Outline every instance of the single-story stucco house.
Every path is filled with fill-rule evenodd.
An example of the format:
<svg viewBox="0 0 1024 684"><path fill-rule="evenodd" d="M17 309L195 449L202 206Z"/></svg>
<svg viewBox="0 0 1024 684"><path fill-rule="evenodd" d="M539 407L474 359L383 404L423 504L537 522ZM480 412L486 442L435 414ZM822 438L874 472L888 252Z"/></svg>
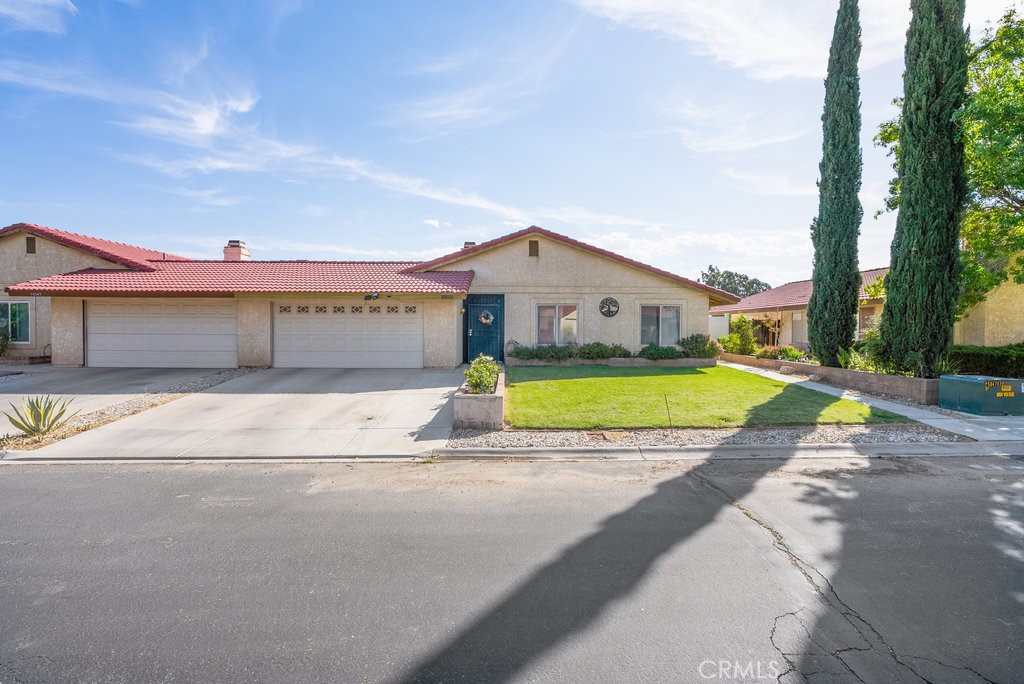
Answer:
<svg viewBox="0 0 1024 684"><path fill-rule="evenodd" d="M195 260L22 222L0 230L0 279L4 286L13 355L50 353L55 366L195 367L365 367L396 368L453 367L484 352L501 360L510 341L525 345L600 342L621 344L635 351L652 342L671 344L692 333L706 333L710 307L739 301L728 293L535 226L425 262L253 261L242 241L229 241L222 261Z"/></svg>
<svg viewBox="0 0 1024 684"><path fill-rule="evenodd" d="M744 315L755 321L755 330L760 344L790 345L803 350L808 350L807 327L807 308L812 291L812 280L803 280L789 283L742 299L736 303L711 307L709 328L714 338L727 334L730 316ZM971 309L954 327L954 344L996 346L1024 341L1024 286L1010 281L991 291L985 301ZM874 298L864 289L887 275L888 267L861 271L860 305L857 322L857 339L864 330L876 326L885 298Z"/></svg>

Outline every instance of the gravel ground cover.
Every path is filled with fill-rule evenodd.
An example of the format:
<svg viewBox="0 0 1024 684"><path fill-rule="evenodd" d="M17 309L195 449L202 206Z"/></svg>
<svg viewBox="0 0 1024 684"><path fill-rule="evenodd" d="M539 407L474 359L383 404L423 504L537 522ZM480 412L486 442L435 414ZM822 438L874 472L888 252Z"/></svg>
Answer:
<svg viewBox="0 0 1024 684"><path fill-rule="evenodd" d="M180 398L188 394L202 391L257 370L253 368L238 368L215 372L172 387L163 392L141 394L128 400L89 413L77 415L51 434L41 437L31 437L20 433L3 435L0 439L0 455L5 450L34 450L82 432L104 425ZM6 423L6 417L0 418ZM70 408L74 408L73 402Z"/></svg>
<svg viewBox="0 0 1024 684"><path fill-rule="evenodd" d="M448 448L582 447L682 446L732 444L760 444L769 445L792 444L877 443L908 443L972 441L965 437L916 423L884 425L823 425L800 427L779 427L700 429L669 429L618 431L582 431L454 430L448 442Z"/></svg>

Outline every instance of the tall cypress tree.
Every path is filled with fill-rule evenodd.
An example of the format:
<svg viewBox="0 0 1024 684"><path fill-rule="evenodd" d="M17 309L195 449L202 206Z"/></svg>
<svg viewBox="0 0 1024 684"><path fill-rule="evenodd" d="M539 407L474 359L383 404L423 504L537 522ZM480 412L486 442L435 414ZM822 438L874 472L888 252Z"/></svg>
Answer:
<svg viewBox="0 0 1024 684"><path fill-rule="evenodd" d="M850 347L854 339L860 284L857 244L863 211L858 195L862 176L860 96L858 62L861 50L861 30L857 0L840 0L830 51L823 114L823 153L820 169L818 217L812 222L811 232L814 249L813 289L808 308L808 335L811 351L825 366L838 366L838 350Z"/></svg>
<svg viewBox="0 0 1024 684"><path fill-rule="evenodd" d="M967 39L963 28L964 0L911 0L912 15L905 51L904 98L898 165L901 200L892 247L890 270L886 280L886 298L880 324L882 351L890 363L930 378L951 342L959 284L959 218L966 192L964 153L954 116L963 103L967 78Z"/></svg>

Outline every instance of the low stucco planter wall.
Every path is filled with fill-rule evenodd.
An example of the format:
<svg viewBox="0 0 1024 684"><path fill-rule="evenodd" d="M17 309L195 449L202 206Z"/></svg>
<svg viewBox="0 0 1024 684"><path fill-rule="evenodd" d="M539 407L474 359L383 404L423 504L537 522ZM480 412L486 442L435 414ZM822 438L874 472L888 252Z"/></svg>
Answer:
<svg viewBox="0 0 1024 684"><path fill-rule="evenodd" d="M750 356L722 353L721 360L755 367L778 371L785 367L791 368L793 372L805 375L818 374L824 381L840 386L872 393L885 394L907 398L926 405L934 405L938 403L939 380L918 378L828 367L812 364L771 359L760 359Z"/></svg>
<svg viewBox="0 0 1024 684"><path fill-rule="evenodd" d="M505 386L505 374L501 373L498 378L494 394L474 394L469 392L467 384L463 383L457 391L454 397L454 417L453 428L458 429L494 429L499 430L503 428L503 417Z"/></svg>
<svg viewBox="0 0 1024 684"><path fill-rule="evenodd" d="M717 363L716 359L695 359L691 358L658 360L652 360L639 358L585 359L571 359L556 361L534 360L526 360L507 357L505 361L505 366L521 366L526 367L549 366L565 366L596 365L626 367L695 367L699 368L714 367Z"/></svg>

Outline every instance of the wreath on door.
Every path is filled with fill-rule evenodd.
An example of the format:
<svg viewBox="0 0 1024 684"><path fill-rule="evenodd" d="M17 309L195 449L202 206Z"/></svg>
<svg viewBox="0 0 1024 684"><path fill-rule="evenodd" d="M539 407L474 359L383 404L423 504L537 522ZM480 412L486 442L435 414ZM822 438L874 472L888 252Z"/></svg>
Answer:
<svg viewBox="0 0 1024 684"><path fill-rule="evenodd" d="M478 319L481 324L488 325L492 324L494 320L494 315L490 311L486 310L481 312Z"/></svg>

